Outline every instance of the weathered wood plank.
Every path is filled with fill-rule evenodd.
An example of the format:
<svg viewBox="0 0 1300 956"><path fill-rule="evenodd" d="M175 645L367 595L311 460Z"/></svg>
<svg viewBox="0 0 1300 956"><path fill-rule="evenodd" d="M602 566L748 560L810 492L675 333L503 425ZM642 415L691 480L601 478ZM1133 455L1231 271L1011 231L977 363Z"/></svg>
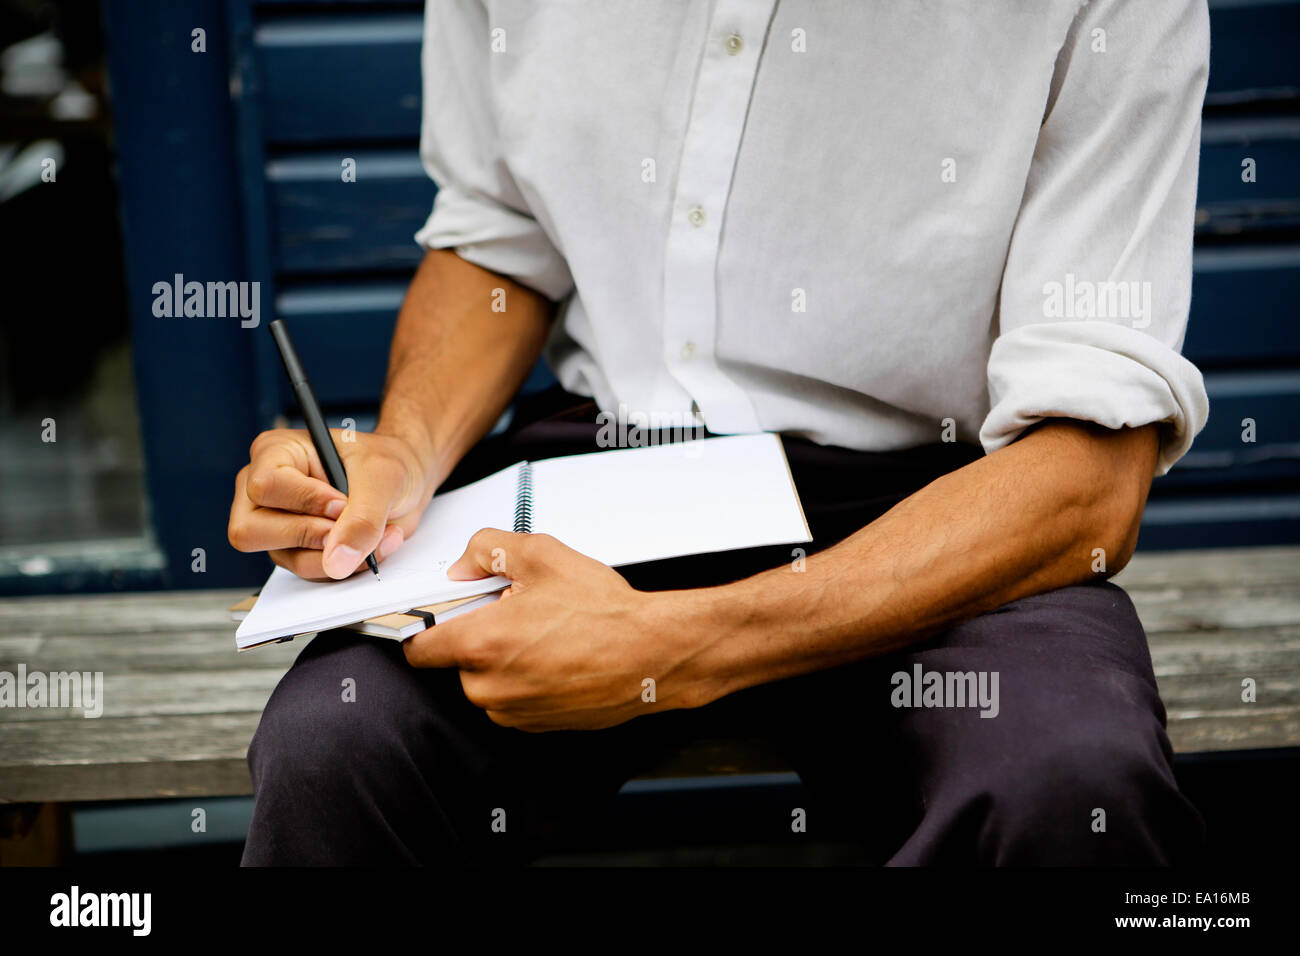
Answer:
<svg viewBox="0 0 1300 956"><path fill-rule="evenodd" d="M123 594L8 598L0 601L0 635L99 634L139 634L160 633L180 634L203 630L234 632L227 607L249 594L246 588L201 591L147 592Z"/></svg>
<svg viewBox="0 0 1300 956"><path fill-rule="evenodd" d="M1300 711L1294 706L1274 709L1262 709L1244 713L1188 711L1170 711L1168 733L1176 752L1191 753L1245 749L1264 749L1296 746L1300 738Z"/></svg>
<svg viewBox="0 0 1300 956"><path fill-rule="evenodd" d="M1255 631L1229 632L1204 632L1194 635L1155 635L1149 643L1154 668L1158 679L1179 675L1195 676L1210 680L1226 675L1238 677L1290 673L1300 667L1300 635L1295 628L1268 628Z"/></svg>
<svg viewBox="0 0 1300 956"><path fill-rule="evenodd" d="M5 724L0 731L0 803L241 794L251 792L245 761L246 749L260 717L256 713L111 718L95 720L36 721Z"/></svg>
<svg viewBox="0 0 1300 956"><path fill-rule="evenodd" d="M39 646L24 656L14 655L0 645L0 669L11 669L21 661L30 670L60 670L64 669L147 672L170 672L184 669L209 672L255 668L287 668L309 641L303 639L267 645L241 653L235 651L233 622L228 622L222 630L179 634L108 634L57 635L41 639Z"/></svg>
<svg viewBox="0 0 1300 956"><path fill-rule="evenodd" d="M1300 622L1275 627L1239 628L1215 630L1196 629L1184 631L1167 631L1150 634L1148 642L1153 654L1175 655L1221 648L1225 652L1239 651L1247 655L1277 651L1290 653L1300 646Z"/></svg>
<svg viewBox="0 0 1300 956"><path fill-rule="evenodd" d="M182 797L248 796L252 794L252 783L245 761L241 758L205 758L183 759L158 758L150 761L121 764L103 763L95 765L90 776L84 767L73 765L45 765L25 768L20 778L6 780L7 771L0 767L0 804L11 802L7 796L12 793L19 801L30 802L39 795L41 799L57 803L104 800L160 799Z"/></svg>
<svg viewBox="0 0 1300 956"><path fill-rule="evenodd" d="M1300 547L1262 547L1236 549L1151 552L1138 552L1114 580L1128 590L1158 589L1173 586L1187 590L1198 590L1208 586L1214 587L1287 585L1300 586Z"/></svg>
<svg viewBox="0 0 1300 956"><path fill-rule="evenodd" d="M1261 673L1255 676L1255 702L1242 702L1242 678L1252 675L1225 675L1207 679L1200 675L1174 675L1158 676L1158 686L1167 711L1183 713L1193 710L1213 711L1226 718L1244 715L1259 709L1295 708L1300 714L1300 670L1293 670L1288 673Z"/></svg>
<svg viewBox="0 0 1300 956"><path fill-rule="evenodd" d="M102 763L131 763L162 759L175 759L182 754L194 759L241 757L259 718L257 712L142 716L92 720L69 717L64 720L17 722L3 725L3 745L0 749L0 770L7 771L15 767L72 764L92 766Z"/></svg>
<svg viewBox="0 0 1300 956"><path fill-rule="evenodd" d="M29 660L35 655L43 640L39 635L9 635L0 637L0 662L11 661Z"/></svg>
<svg viewBox="0 0 1300 956"><path fill-rule="evenodd" d="M1189 590L1171 588L1157 592L1153 591L1130 593L1148 635L1164 632L1200 630L1226 632L1259 627L1282 627L1300 621L1300 589L1290 589L1286 591L1239 588Z"/></svg>
<svg viewBox="0 0 1300 956"><path fill-rule="evenodd" d="M41 707L26 707L6 709L5 720L12 723L35 721L64 721L74 718L89 721L125 717L178 715L183 714L251 713L260 714L272 691L285 671L281 668L269 668L207 671L157 672L131 672L109 671L103 675L101 717L85 718L80 709ZM3 731L0 731L0 755L4 750ZM78 732L75 726L64 732Z"/></svg>

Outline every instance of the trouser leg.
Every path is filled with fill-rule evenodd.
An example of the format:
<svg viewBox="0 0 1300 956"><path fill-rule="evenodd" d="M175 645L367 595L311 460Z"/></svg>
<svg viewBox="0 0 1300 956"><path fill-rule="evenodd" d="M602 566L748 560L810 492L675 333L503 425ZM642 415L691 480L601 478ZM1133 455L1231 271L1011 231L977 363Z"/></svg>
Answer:
<svg viewBox="0 0 1300 956"><path fill-rule="evenodd" d="M838 819L856 827L896 865L939 864L1057 865L1174 864L1194 859L1203 844L1203 821L1175 784L1165 721L1141 624L1125 592L1112 584L1099 583L1065 588L1012 603L960 625L907 652L772 687L785 702L768 706L790 715L781 732L806 784L839 807ZM988 702L956 707L955 694L925 701L926 675L941 675L984 676ZM921 667L921 707L913 688Z"/></svg>
<svg viewBox="0 0 1300 956"><path fill-rule="evenodd" d="M248 753L256 797L243 860L245 865L345 865L521 862L544 850L556 836L583 825L657 752L656 737L669 726L638 722L596 733L572 732L529 734L495 725L464 697L457 672L410 668L398 643L329 631L312 640L272 694Z"/></svg>

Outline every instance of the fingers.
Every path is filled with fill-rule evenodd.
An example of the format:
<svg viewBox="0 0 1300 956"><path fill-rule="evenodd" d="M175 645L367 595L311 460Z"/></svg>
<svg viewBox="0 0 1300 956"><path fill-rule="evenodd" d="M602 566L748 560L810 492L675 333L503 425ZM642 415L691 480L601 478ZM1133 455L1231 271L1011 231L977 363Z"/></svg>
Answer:
<svg viewBox="0 0 1300 956"><path fill-rule="evenodd" d="M463 623L492 609L488 607L479 609L428 629L412 636L403 642L403 650L408 661L412 666L430 668L469 667L473 663L481 663L483 648L481 643L487 639L481 628L473 628ZM476 648L469 643L478 640L481 644Z"/></svg>
<svg viewBox="0 0 1300 956"><path fill-rule="evenodd" d="M250 462L237 475L228 531L230 542L237 550L249 552L322 547L346 500L342 493L311 473L319 470L319 465L293 432L278 430L260 434L250 449Z"/></svg>
<svg viewBox="0 0 1300 956"><path fill-rule="evenodd" d="M323 563L323 552L338 535L338 522L349 505L349 498L314 473L321 469L296 432L280 430L260 434L250 450L251 462L238 473L228 529L229 542L238 550L248 552L267 551L276 564L304 578L319 580L348 576L364 566L366 557L372 550L380 561L397 549L418 524L420 513L414 510L389 524L385 521L395 482L393 476L383 467L366 471L367 481L355 483L361 503L351 524L353 538L358 526L365 528L363 550L353 561L347 551L341 552L328 574ZM368 524L373 520L379 523L371 544Z"/></svg>
<svg viewBox="0 0 1300 956"><path fill-rule="evenodd" d="M351 575L370 553L378 547L388 525L389 510L402 491L404 477L400 467L385 461L377 461L364 473L363 480L350 480L346 503L324 545L323 568L328 577L339 579Z"/></svg>
<svg viewBox="0 0 1300 956"><path fill-rule="evenodd" d="M459 667L459 649L445 632L451 622L444 625L437 625L413 636L403 642L403 651L410 666L425 668L444 668Z"/></svg>
<svg viewBox="0 0 1300 956"><path fill-rule="evenodd" d="M251 466L247 466L237 474L235 495L232 504L227 536L232 546L244 552L292 548L321 548L334 523L330 518L260 507L253 502L247 491L247 483L251 473Z"/></svg>
<svg viewBox="0 0 1300 956"><path fill-rule="evenodd" d="M327 536L334 526L334 522L326 518L262 509L249 515L231 535L231 543L237 550L249 552L304 548L319 550L324 547Z"/></svg>
<svg viewBox="0 0 1300 956"><path fill-rule="evenodd" d="M549 562L559 557L556 549L564 549L563 545L549 535L513 533L490 528L481 530L471 537L463 554L447 571L448 577L454 580L471 580L493 575L504 575L515 581L522 581L536 576Z"/></svg>
<svg viewBox="0 0 1300 956"><path fill-rule="evenodd" d="M508 575L516 584L502 594L502 601L455 618L408 638L403 645L408 662L417 667L456 667L468 672L489 666L494 638L494 627L502 622L502 603L522 582L534 580L567 554L575 554L549 535L512 533L494 529L483 529L472 536L463 555L447 572L449 577L458 580L472 580L496 574Z"/></svg>
<svg viewBox="0 0 1300 956"><path fill-rule="evenodd" d="M259 507L336 519L343 512L347 497L326 482L309 476L290 464L260 461L250 463L245 492L251 502Z"/></svg>
<svg viewBox="0 0 1300 956"><path fill-rule="evenodd" d="M322 562L323 551L318 549L287 549L270 551L269 555L274 563L307 580L324 581L334 579L324 571ZM401 527L394 525L390 525L375 551L376 560L381 563L403 543L404 537ZM349 573L355 573L366 567L364 559Z"/></svg>
<svg viewBox="0 0 1300 956"><path fill-rule="evenodd" d="M456 667L468 671L476 671L488 668L496 661L503 645L501 641L518 628L518 623L509 613L503 613L501 602L498 601L447 620L410 637L403 642L403 649L409 663L418 667Z"/></svg>

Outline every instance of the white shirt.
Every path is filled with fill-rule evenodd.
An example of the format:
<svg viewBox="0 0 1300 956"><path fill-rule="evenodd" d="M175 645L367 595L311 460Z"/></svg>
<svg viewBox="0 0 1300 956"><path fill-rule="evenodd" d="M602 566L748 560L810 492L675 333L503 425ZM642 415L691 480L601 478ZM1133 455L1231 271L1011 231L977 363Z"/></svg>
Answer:
<svg viewBox="0 0 1300 956"><path fill-rule="evenodd" d="M889 450L955 437L1000 449L1041 418L1063 416L1117 428L1167 421L1156 475L1169 470L1205 422L1208 403L1199 371L1179 354L1188 316L1201 105L1209 68L1206 0L953 0L935 3L808 0L594 0L590 2L427 0L423 57L422 160L440 189L418 243L447 249L563 303L547 354L561 383L607 410L678 421L695 409L715 433L773 430L854 449Z"/></svg>

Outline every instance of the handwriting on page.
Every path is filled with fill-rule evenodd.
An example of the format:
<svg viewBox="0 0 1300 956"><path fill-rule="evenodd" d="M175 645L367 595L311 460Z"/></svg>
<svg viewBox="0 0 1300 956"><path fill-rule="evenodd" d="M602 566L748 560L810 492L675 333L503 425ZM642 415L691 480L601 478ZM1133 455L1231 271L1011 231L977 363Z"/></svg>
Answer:
<svg viewBox="0 0 1300 956"><path fill-rule="evenodd" d="M455 559L443 558L424 562L418 566L405 566L381 564L381 579L385 574L394 577L402 577L414 575L419 575L427 577L430 573L437 574L445 574L446 570L453 564Z"/></svg>

